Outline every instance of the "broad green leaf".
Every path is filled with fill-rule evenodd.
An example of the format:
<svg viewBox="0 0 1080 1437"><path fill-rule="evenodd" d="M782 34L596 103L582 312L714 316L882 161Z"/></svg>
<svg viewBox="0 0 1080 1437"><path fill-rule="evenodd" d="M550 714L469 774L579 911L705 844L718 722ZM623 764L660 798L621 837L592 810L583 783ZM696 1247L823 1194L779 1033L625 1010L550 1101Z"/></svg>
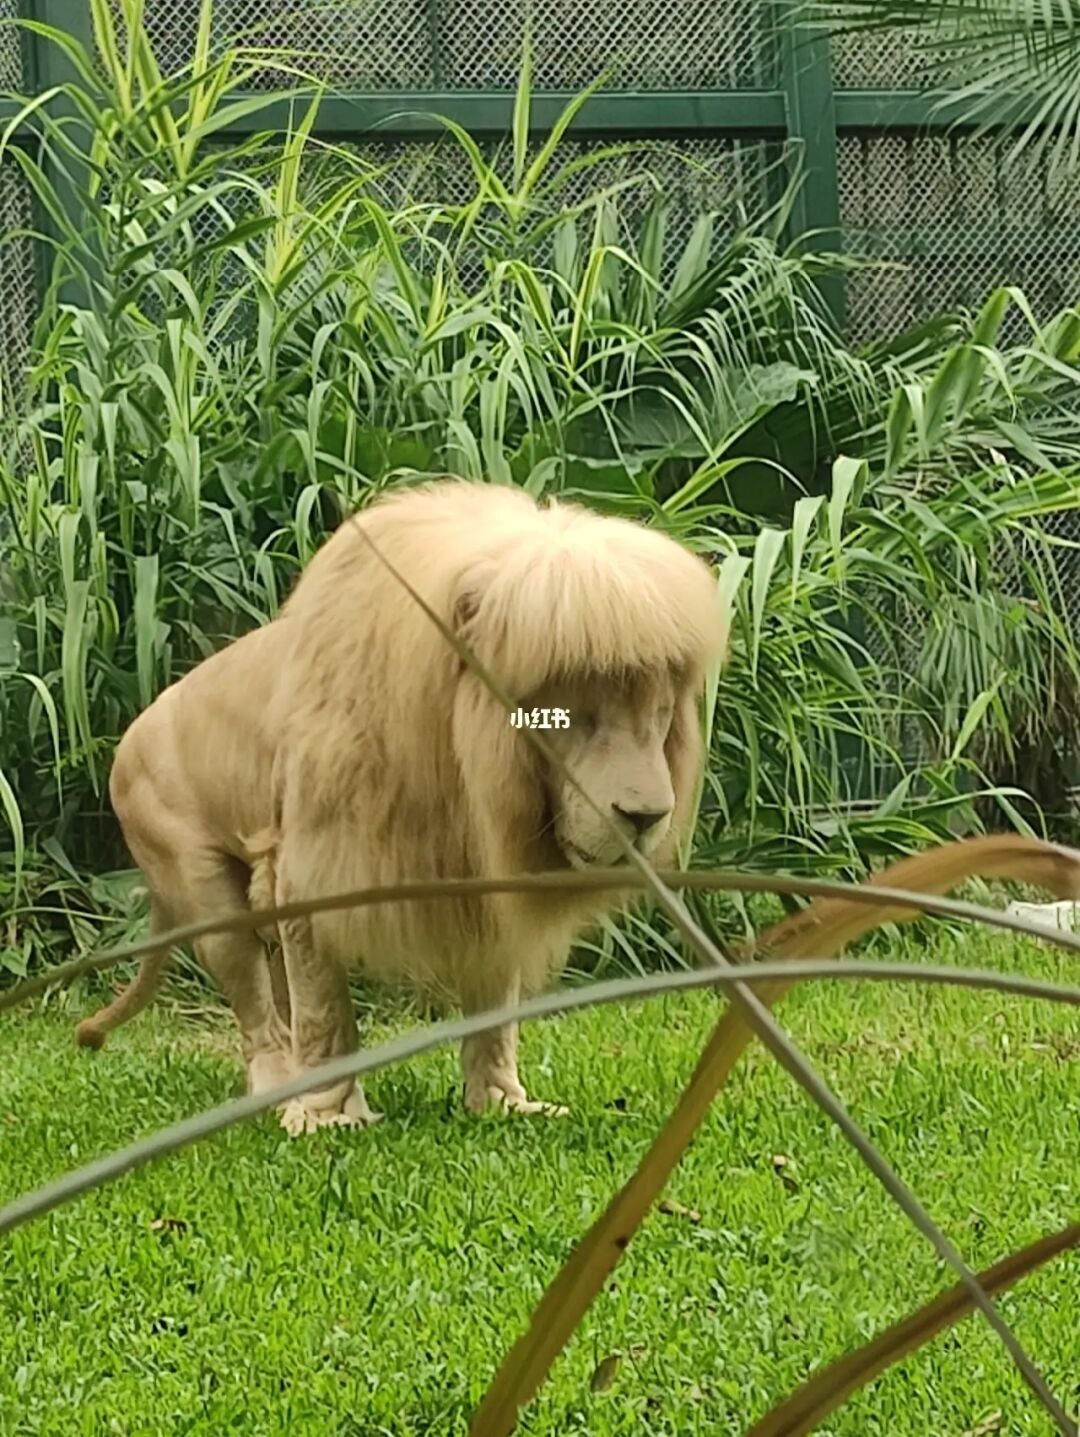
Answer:
<svg viewBox="0 0 1080 1437"><path fill-rule="evenodd" d="M795 503L791 528L792 556L791 596L793 604L796 598L802 562L808 540L816 517L824 501L824 496L803 496Z"/></svg>
<svg viewBox="0 0 1080 1437"><path fill-rule="evenodd" d="M999 691L1004 677L1000 676L992 686L979 693L969 707L949 758L954 762L959 759L978 730L991 703Z"/></svg>
<svg viewBox="0 0 1080 1437"><path fill-rule="evenodd" d="M971 365L976 359L965 346L958 346L949 353L928 387L925 398L925 442L927 449L932 450L941 440L949 420L959 412L959 396L971 381L970 371Z"/></svg>
<svg viewBox="0 0 1080 1437"><path fill-rule="evenodd" d="M707 267L712 249L715 225L713 215L706 213L696 219L679 261L667 295L668 303L684 295L702 275Z"/></svg>
<svg viewBox="0 0 1080 1437"><path fill-rule="evenodd" d="M316 481L306 485L297 499L294 521L299 558L302 565L308 564L315 551L316 545L311 532L311 515L320 498L321 486Z"/></svg>
<svg viewBox="0 0 1080 1437"><path fill-rule="evenodd" d="M787 536L783 530L765 526L760 530L755 544L751 587L752 597L752 623L751 672L756 674L765 606L775 567Z"/></svg>
<svg viewBox="0 0 1080 1437"><path fill-rule="evenodd" d="M974 327L971 343L973 347L989 349L995 346L1003 320L1011 300L1011 291L1007 286L994 290L984 303Z"/></svg>
<svg viewBox="0 0 1080 1437"><path fill-rule="evenodd" d="M900 811L907 799L912 783L913 775L909 773L904 775L883 800L875 811L875 818L882 819L892 817Z"/></svg>
<svg viewBox="0 0 1080 1437"><path fill-rule="evenodd" d="M843 573L843 556L842 533L849 502L853 492L865 480L866 462L842 455L833 463L832 474L833 483L828 505L828 522L831 546L838 572Z"/></svg>
<svg viewBox="0 0 1080 1437"><path fill-rule="evenodd" d="M567 216L554 230L551 236L551 258L556 274L573 289L579 282L577 271L577 221L571 216Z"/></svg>

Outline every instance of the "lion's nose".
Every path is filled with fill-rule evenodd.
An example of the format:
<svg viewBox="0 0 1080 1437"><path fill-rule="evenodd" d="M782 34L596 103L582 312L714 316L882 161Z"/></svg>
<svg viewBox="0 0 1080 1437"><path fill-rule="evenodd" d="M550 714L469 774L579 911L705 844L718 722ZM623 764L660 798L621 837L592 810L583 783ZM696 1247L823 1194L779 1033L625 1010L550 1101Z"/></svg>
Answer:
<svg viewBox="0 0 1080 1437"><path fill-rule="evenodd" d="M642 836L668 815L669 810L626 810L617 805L613 805L615 813L630 824L638 837Z"/></svg>

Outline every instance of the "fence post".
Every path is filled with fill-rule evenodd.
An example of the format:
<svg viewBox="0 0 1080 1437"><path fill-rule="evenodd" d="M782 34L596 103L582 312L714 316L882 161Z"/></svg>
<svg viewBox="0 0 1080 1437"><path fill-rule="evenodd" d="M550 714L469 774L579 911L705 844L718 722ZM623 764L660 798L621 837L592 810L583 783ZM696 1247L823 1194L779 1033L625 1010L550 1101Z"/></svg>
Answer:
<svg viewBox="0 0 1080 1437"><path fill-rule="evenodd" d="M75 79L77 74L63 48L46 37L32 32L24 32L24 88L34 96ZM52 27L83 46L91 56L95 54L92 20L87 0L19 0L20 16ZM80 186L85 184L88 172L67 154L61 164L43 145L39 158L46 178L52 187L57 201L74 227L84 225L83 202ZM43 301L53 274L53 255L45 245L38 244L38 269L41 297ZM59 297L62 302L85 305L89 298L82 280L71 276L62 287ZM59 244L62 234L52 217L35 197L34 204L40 230ZM57 95L47 105L48 114L55 120L79 115L75 105L64 95Z"/></svg>
<svg viewBox="0 0 1080 1437"><path fill-rule="evenodd" d="M810 231L816 231L812 242L814 250L840 252L842 244L837 168L836 106L832 78L829 34L819 25L806 22L803 0L790 0L780 7L780 67L787 114L788 140L797 142L794 158L803 177L789 222L790 239L797 242ZM822 277L819 288L841 332L845 323L846 295L842 275Z"/></svg>
<svg viewBox="0 0 1080 1437"><path fill-rule="evenodd" d="M801 178L788 223L788 240L796 244L813 231L807 247L819 252L841 253L843 247L837 167L836 105L832 77L830 37L824 26L807 21L805 0L779 0L779 56L781 85L784 92L789 146L795 142L791 159L792 175ZM860 735L840 733L838 746L850 798L877 798L872 754ZM820 277L817 287L841 335L846 328L846 286L842 273ZM860 620L853 616L854 632L861 639Z"/></svg>

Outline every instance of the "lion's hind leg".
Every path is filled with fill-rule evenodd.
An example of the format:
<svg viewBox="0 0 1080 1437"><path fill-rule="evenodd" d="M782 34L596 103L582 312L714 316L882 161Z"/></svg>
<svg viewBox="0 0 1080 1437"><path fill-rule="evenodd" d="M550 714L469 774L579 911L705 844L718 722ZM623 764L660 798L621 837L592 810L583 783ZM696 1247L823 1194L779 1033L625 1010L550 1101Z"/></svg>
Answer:
<svg viewBox="0 0 1080 1437"><path fill-rule="evenodd" d="M194 942L196 957L218 985L233 1011L239 1027L249 1092L255 1094L277 1086L292 1076L289 1029L276 1003L272 976L263 942L253 930L244 931L208 934ZM230 855L204 848L183 854L176 863L185 909L183 922L194 922L250 909L247 896L248 874L244 865Z"/></svg>
<svg viewBox="0 0 1080 1437"><path fill-rule="evenodd" d="M276 902L276 853L281 838L276 829L266 828L249 837L241 839L250 872L247 892L249 905L255 911L272 909ZM286 1029L291 1029L291 1006L279 928L276 923L255 930L266 948L274 1000L279 1015Z"/></svg>

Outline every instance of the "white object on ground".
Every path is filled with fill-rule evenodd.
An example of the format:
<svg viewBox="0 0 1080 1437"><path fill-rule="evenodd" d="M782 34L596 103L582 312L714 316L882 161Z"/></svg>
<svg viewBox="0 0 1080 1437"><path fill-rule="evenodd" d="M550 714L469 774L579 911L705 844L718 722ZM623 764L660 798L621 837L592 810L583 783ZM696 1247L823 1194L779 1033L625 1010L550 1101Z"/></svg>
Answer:
<svg viewBox="0 0 1080 1437"><path fill-rule="evenodd" d="M1061 902L1046 904L1019 902L1013 902L1008 905L1005 911L1007 915L1026 919L1052 929L1063 930L1080 930L1080 902L1066 900Z"/></svg>

